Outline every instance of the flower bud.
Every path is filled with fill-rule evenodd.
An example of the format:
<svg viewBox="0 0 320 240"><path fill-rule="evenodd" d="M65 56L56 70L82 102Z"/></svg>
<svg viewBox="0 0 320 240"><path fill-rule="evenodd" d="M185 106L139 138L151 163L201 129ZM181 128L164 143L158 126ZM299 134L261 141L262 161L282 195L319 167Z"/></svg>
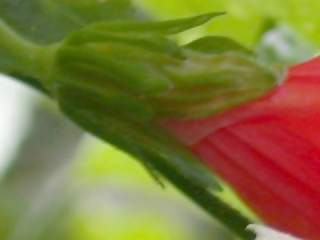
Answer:
<svg viewBox="0 0 320 240"><path fill-rule="evenodd" d="M166 37L166 35L206 21L217 14L206 14L194 18L162 23L126 22L104 23L92 25L70 35L57 50L56 59L50 79L53 86L58 87L55 91L59 92L59 87L70 86L81 86L95 92L106 100L106 108L115 103L119 106L129 106L118 111L127 111L129 115L130 102L137 104L153 113L154 117L159 118L172 116L186 118L198 118L217 113L258 97L276 85L277 81L277 75L256 61L253 55L238 44L226 38L223 46L223 37L211 37L198 40L185 46L180 46L172 40ZM135 113L131 112L133 119Z"/></svg>

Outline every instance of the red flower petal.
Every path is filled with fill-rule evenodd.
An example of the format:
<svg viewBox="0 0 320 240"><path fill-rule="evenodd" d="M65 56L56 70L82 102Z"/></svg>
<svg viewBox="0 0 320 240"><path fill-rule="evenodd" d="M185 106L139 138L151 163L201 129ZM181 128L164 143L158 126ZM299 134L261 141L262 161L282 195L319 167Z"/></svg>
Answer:
<svg viewBox="0 0 320 240"><path fill-rule="evenodd" d="M320 58L316 58L308 62L291 68L288 73L286 81L265 96L258 100L219 115L199 120L186 121L174 119L166 120L163 125L167 128L194 152L210 167L234 187L242 198L268 223L280 230L288 232L307 239L320 239Z"/></svg>

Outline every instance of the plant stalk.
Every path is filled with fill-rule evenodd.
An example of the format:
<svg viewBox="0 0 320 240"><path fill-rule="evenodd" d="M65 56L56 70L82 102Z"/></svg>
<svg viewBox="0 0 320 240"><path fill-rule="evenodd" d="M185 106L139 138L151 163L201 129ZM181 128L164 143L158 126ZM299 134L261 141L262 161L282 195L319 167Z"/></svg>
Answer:
<svg viewBox="0 0 320 240"><path fill-rule="evenodd" d="M46 46L42 46L26 39L22 37L16 32L8 25L0 19L0 55L2 55L0 61L0 72L10 75L15 76L24 76L30 79L30 78L37 79L41 84L45 86L48 72L49 69L52 65L53 59L54 61L55 52L59 44L55 44Z"/></svg>

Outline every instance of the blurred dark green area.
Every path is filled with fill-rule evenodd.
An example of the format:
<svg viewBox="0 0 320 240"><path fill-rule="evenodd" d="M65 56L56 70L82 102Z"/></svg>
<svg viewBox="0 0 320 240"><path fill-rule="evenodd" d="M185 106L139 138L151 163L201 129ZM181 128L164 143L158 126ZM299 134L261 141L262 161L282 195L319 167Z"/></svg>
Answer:
<svg viewBox="0 0 320 240"><path fill-rule="evenodd" d="M168 184L163 190L136 160L115 148L85 134L62 116L48 99L30 94L29 98L36 98L31 103L29 119L21 119L17 121L29 121L24 130L20 132L15 142L16 148L15 152L9 159L0 159L7 167L0 170L0 240L49 240L53 239L70 240L160 240L235 239L230 234ZM30 39L40 43L53 42L59 40L69 32L92 22L119 19L142 19L146 18L167 19L214 11L226 11L227 15L218 19L207 25L180 35L177 40L183 42L188 42L200 36L210 34L228 36L257 51L263 61L275 64L296 63L317 54L320 43L320 17L318 13L320 2L316 0L271 0L263 3L263 8L260 0L137 0L132 3L125 0L0 0L0 16L18 31ZM250 212L243 206L232 192L226 187L221 197L254 219ZM4 80L0 79L0 91L7 91L7 87L1 84ZM12 123L1 128L12 128L15 123ZM0 112L0 118L7 118L4 114Z"/></svg>

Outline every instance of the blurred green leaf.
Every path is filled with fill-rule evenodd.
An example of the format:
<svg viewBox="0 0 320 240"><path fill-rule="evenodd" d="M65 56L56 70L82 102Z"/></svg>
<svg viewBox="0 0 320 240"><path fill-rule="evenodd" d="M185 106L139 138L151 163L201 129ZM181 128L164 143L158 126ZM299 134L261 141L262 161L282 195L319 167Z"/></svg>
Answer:
<svg viewBox="0 0 320 240"><path fill-rule="evenodd" d="M54 42L60 40L68 33L73 30L78 29L89 23L99 21L119 19L139 19L145 16L134 7L129 0L111 0L107 1L91 0L8 0L0 0L0 16L4 21L25 37L40 43Z"/></svg>
<svg viewBox="0 0 320 240"><path fill-rule="evenodd" d="M88 213L78 214L78 216L74 216L72 220L70 239L73 240L117 240L187 240L192 238L188 236L177 226L167 221L169 220L159 216L159 213L156 217L149 213L149 214L139 212L131 215L118 213L114 214L115 210L108 212L108 215L97 211L95 211Z"/></svg>

